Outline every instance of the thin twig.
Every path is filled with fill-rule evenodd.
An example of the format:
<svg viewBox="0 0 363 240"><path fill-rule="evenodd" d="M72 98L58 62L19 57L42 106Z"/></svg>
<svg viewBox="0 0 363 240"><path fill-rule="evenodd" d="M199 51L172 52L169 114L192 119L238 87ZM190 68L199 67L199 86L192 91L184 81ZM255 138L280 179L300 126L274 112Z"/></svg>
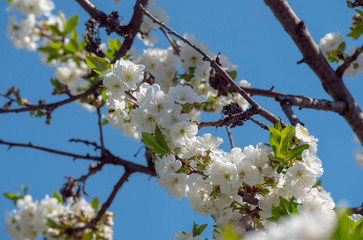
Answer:
<svg viewBox="0 0 363 240"><path fill-rule="evenodd" d="M127 181L129 177L133 172L128 169L125 169L125 172L116 184L113 189L107 200L103 203L101 208L98 212L96 216L83 227L75 228L71 228L67 229L67 234L71 235L75 232L77 232L82 231L88 228L94 229L99 221L100 221L102 217L106 212L112 203L117 193L124 183Z"/></svg>
<svg viewBox="0 0 363 240"><path fill-rule="evenodd" d="M102 118L100 110L100 108L97 108L98 121L99 135L101 147L101 156L104 156L105 154L104 141L103 137L102 124L101 120Z"/></svg>
<svg viewBox="0 0 363 240"><path fill-rule="evenodd" d="M102 157L96 156L90 156L89 154L83 155L76 154L57 150L38 146L34 145L31 143L25 144L21 143L17 143L4 141L0 139L0 145L4 145L8 146L8 150L9 149L13 147L22 147L36 149L38 150L56 154L71 157L74 159L80 159L87 160L98 161L102 163L107 164L122 166L134 172L138 172L146 174L152 176L156 176L155 170L149 168L123 159L119 157L115 156L110 153L107 155Z"/></svg>
<svg viewBox="0 0 363 240"><path fill-rule="evenodd" d="M250 120L262 128L262 129L269 130L267 125L266 125L259 121L251 117Z"/></svg>
<svg viewBox="0 0 363 240"><path fill-rule="evenodd" d="M177 55L181 54L180 53L180 49L179 48L173 41L165 30L161 27L160 29L165 36L169 42L171 46Z"/></svg>
<svg viewBox="0 0 363 240"><path fill-rule="evenodd" d="M246 111L234 114L230 115L232 116L225 117L215 121L203 121L198 124L198 128L200 129L207 126L216 126L214 127L228 126L236 122L243 121L250 119L251 117L252 116L258 113L257 109L253 107L250 108L246 110Z"/></svg>
<svg viewBox="0 0 363 240"><path fill-rule="evenodd" d="M248 95L230 76L216 61L211 58L199 48L177 33L169 27L157 19L153 16L141 5L139 5L146 15L152 19L154 23L156 23L167 30L169 34L176 36L178 38L185 43L190 46L203 56L203 59L210 62L212 68L216 69L216 70L234 89L237 92L252 106L253 106L260 115L266 119L274 124L281 120L273 114L263 108ZM282 126L286 126L286 124L281 121Z"/></svg>
<svg viewBox="0 0 363 240"><path fill-rule="evenodd" d="M348 57L344 59L344 63L337 68L336 71L337 76L341 78L346 70L347 69L349 68L350 64L354 62L358 57L361 54L363 47L362 45L361 47L356 49L353 55Z"/></svg>
<svg viewBox="0 0 363 240"><path fill-rule="evenodd" d="M72 96L67 99L49 104L46 104L32 105L28 107L19 108L15 109L4 109L0 108L0 114L3 113L16 113L23 112L34 111L38 109L44 109L51 113L53 111L57 108L68 103L72 102L87 96L95 92L102 83L102 81L100 81L94 85L89 89L81 94L75 95Z"/></svg>
<svg viewBox="0 0 363 240"><path fill-rule="evenodd" d="M231 148L234 148L235 146L233 138L232 133L229 126L226 125L226 127L225 125L226 129L229 139L231 146Z"/></svg>

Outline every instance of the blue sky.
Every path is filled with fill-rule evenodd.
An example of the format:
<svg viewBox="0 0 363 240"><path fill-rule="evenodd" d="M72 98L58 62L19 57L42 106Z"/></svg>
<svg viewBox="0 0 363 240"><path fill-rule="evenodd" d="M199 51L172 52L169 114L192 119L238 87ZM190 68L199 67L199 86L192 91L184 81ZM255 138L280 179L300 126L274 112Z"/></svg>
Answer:
<svg viewBox="0 0 363 240"><path fill-rule="evenodd" d="M197 40L205 42L210 50L216 53L220 52L228 57L233 63L238 65L238 79L247 79L255 88L270 89L273 85L277 91L323 99L330 99L323 89L319 80L305 64L295 64L303 57L262 0L248 1L229 0L229 1L158 0L156 6L164 8L171 19L168 25L181 34L186 32L195 34ZM209 223L205 237L210 236L212 220L194 213L186 200L178 200L168 195L165 189L160 188L155 182L155 178L140 174L134 174L118 193L110 209L117 215L114 228L114 239L170 239L180 230L191 231L193 222L200 224ZM353 159L354 151L360 146L353 142L353 133L343 118L336 114L328 112L294 108L296 114L312 134L319 139L318 154L323 163L324 172L322 186L330 192L336 203L346 202L353 206L359 206L363 200L361 181L363 172ZM44 125L44 119L31 117L26 113L0 115L0 139L17 142L31 142L38 145L81 154L93 153L93 149L82 145L68 142L69 138L77 138L98 141L97 116L86 111L76 104L71 104L55 111L52 117L51 125ZM14 148L7 152L4 146L0 146L1 165L0 172L0 192L10 192L22 185L30 185L29 193L39 200L54 189L60 189L65 180L64 176L78 177L86 173L90 162L81 160L73 161L69 158L28 149ZM0 1L0 69L2 74L0 82L0 92L4 93L12 86L18 86L22 95L34 103L41 99L52 102L62 99L50 95L52 88L49 79L53 76L55 70L42 64L37 54L23 50L16 50L6 36L7 19L12 14L6 13L6 1ZM345 7L345 1L290 1L299 18L303 19L312 35L317 42L328 32L339 32L344 35L348 33L354 11ZM124 158L141 164L145 163L142 151L136 158L133 156L142 145L122 136L122 133L107 125L104 129L106 147L116 154ZM86 185L87 193L93 197L99 196L104 201L123 172L122 167L108 166L100 173L90 178ZM268 133L249 122L243 126L232 130L237 146L255 145L259 142L268 142ZM125 24L129 20L134 1L121 0L120 4L116 5L110 0L106 2L98 0L91 2L107 13L117 9ZM85 30L82 24L89 18L75 1L55 1L57 9L61 10L69 17L75 14L80 14L79 32ZM363 105L362 85L363 77L359 76L354 79L346 79L345 82L358 103ZM4 211L13 209L12 203L0 196L0 239L9 239L4 229ZM278 104L270 98L254 97L261 105L287 121ZM222 148L229 150L229 143L224 129L207 128L202 131L225 138ZM155 47L167 47L167 42L159 35L160 40ZM218 119L220 115L204 115L206 120ZM347 45L361 46L359 42L352 42L347 39ZM141 41L136 41L135 46L139 49L143 48Z"/></svg>

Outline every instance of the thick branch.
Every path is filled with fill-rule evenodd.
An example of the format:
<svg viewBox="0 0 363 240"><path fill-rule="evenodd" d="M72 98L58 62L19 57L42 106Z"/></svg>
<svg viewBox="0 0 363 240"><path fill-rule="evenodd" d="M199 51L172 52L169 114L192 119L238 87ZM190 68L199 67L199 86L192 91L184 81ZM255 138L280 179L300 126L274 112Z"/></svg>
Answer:
<svg viewBox="0 0 363 240"><path fill-rule="evenodd" d="M325 91L336 101L343 101L346 105L346 109L341 114L353 130L362 144L363 144L363 113L345 85L342 80L331 67L324 57L321 53L317 45L314 41L306 27L303 21L299 19L289 5L286 0L263 0L270 8L275 16L296 44L303 56L304 60L319 78Z"/></svg>
<svg viewBox="0 0 363 240"><path fill-rule="evenodd" d="M76 0L79 4L92 18L96 19L107 16L105 13L97 9L90 1L86 0Z"/></svg>
<svg viewBox="0 0 363 240"><path fill-rule="evenodd" d="M299 122L301 125L301 122L294 113L292 109L292 106L289 100L284 100L286 101L281 101L280 104L283 111L289 120L290 123L294 126L296 126Z"/></svg>
<svg viewBox="0 0 363 240"><path fill-rule="evenodd" d="M115 53L115 57L112 61L111 63L114 63L123 56L125 56L127 51L130 49L133 43L134 39L136 35L140 30L141 25L143 21L143 15L144 17L143 11L139 8L140 5L146 8L148 3L148 0L137 0L134 7L134 12L132 17L127 27L128 27L128 33L122 45L119 50Z"/></svg>

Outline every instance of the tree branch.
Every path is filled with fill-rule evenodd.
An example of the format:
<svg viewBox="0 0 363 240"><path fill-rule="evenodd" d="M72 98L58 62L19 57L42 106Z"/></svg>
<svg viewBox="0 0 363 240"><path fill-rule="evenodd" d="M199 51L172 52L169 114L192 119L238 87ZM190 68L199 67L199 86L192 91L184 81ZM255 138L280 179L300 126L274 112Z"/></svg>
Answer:
<svg viewBox="0 0 363 240"><path fill-rule="evenodd" d="M155 170L123 159L119 157L115 156L110 153L110 154L102 157L94 156L90 156L89 154L83 155L76 154L57 150L38 146L34 145L31 143L25 144L21 143L17 143L4 141L0 139L0 145L7 145L9 149L13 147L22 147L35 149L47 152L65 156L72 157L74 160L77 159L89 160L98 161L104 164L109 164L121 166L128 169L133 172L138 172L146 174L152 176L156 176L156 174Z"/></svg>
<svg viewBox="0 0 363 240"><path fill-rule="evenodd" d="M67 229L67 234L72 235L73 233L82 231L88 228L95 228L97 224L110 206L121 186L127 181L129 177L133 172L128 169L125 169L125 171L121 178L119 180L114 187L114 188L106 201L106 202L103 203L101 208L98 212L96 216L83 227L73 228L71 228Z"/></svg>
<svg viewBox="0 0 363 240"><path fill-rule="evenodd" d="M219 120L206 122L208 121L203 121L198 124L198 129L200 129L207 126L216 126L214 127L228 126L234 123L241 121L245 121L249 119L254 115L258 113L259 110L254 107L252 107L246 110L246 111L234 114L233 113L230 117L226 117Z"/></svg>
<svg viewBox="0 0 363 240"><path fill-rule="evenodd" d="M352 63L356 60L361 53L362 51L363 46L360 46L362 47L356 49L353 55L348 57L344 59L344 63L337 68L336 71L337 76L341 78L346 70L350 65Z"/></svg>
<svg viewBox="0 0 363 240"><path fill-rule="evenodd" d="M289 120L290 123L294 126L296 126L298 123L302 124L301 122L294 113L292 109L292 104L291 106L290 100L283 100L285 101L280 101L280 104L283 111Z"/></svg>
<svg viewBox="0 0 363 240"><path fill-rule="evenodd" d="M341 77L339 77L329 64L321 53L317 45L314 41L306 27L303 21L299 19L289 5L285 0L263 0L270 8L275 16L298 47L303 56L303 59L319 78L325 91L336 101L341 101L346 104L346 108L341 114L357 136L361 144L363 144L363 114L360 108L343 82Z"/></svg>
<svg viewBox="0 0 363 240"><path fill-rule="evenodd" d="M143 19L144 14L143 13L139 6L145 7L146 8L148 4L148 0L137 0L134 6L134 10L133 15L130 21L127 26L128 30L128 34L125 37L125 39L122 45L119 50L115 53L115 57L112 61L111 63L114 63L123 56L125 56L127 51L130 49L133 43L134 39L136 35L140 30L140 29Z"/></svg>
<svg viewBox="0 0 363 240"><path fill-rule="evenodd" d="M99 82L92 86L91 88L84 92L80 94L72 96L67 99L57 102L49 104L47 104L31 105L26 107L14 109L6 109L0 108L0 114L3 113L16 113L23 112L34 111L38 109L44 109L49 113L50 113L57 108L68 103L72 102L87 96L95 92L102 83L102 81L99 81Z"/></svg>
<svg viewBox="0 0 363 240"><path fill-rule="evenodd" d="M346 104L341 101L331 101L323 99L316 99L304 96L293 95L279 92L272 90L266 90L254 88L246 87L242 87L245 91L251 95L255 95L268 97L275 98L275 100L280 102L282 101L289 100L292 106L298 106L302 108L307 108L319 110L323 110L341 113L346 109Z"/></svg>

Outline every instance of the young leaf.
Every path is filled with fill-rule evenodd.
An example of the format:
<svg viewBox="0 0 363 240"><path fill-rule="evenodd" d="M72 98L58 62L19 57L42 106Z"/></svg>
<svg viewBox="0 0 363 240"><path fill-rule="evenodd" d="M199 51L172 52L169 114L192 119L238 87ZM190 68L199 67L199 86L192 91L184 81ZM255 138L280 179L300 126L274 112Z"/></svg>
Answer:
<svg viewBox="0 0 363 240"><path fill-rule="evenodd" d="M159 127L158 126L157 124L155 127L155 137L158 142L162 148L163 148L169 152L170 152L170 149L166 142L166 141Z"/></svg>
<svg viewBox="0 0 363 240"><path fill-rule="evenodd" d="M91 207L97 212L99 211L101 207L100 205L99 198L98 197L94 198L91 202Z"/></svg>
<svg viewBox="0 0 363 240"><path fill-rule="evenodd" d="M309 148L309 144L303 144L301 145L300 145L294 148L288 153L287 158L288 160L296 158L300 156L301 156L301 155L304 150Z"/></svg>
<svg viewBox="0 0 363 240"><path fill-rule="evenodd" d="M194 223L193 224L193 229L192 231L193 237L200 235L201 235L204 230L207 226L209 224L204 224L198 227L198 225Z"/></svg>
<svg viewBox="0 0 363 240"><path fill-rule="evenodd" d="M237 72L235 71L231 71L227 73L231 76L231 77L234 81L237 77Z"/></svg>
<svg viewBox="0 0 363 240"><path fill-rule="evenodd" d="M78 21L78 17L79 16L75 15L69 19L66 24L64 28L64 33L65 35L71 32L76 28Z"/></svg>
<svg viewBox="0 0 363 240"><path fill-rule="evenodd" d="M281 135L281 139L280 152L281 155L286 156L286 155L291 144L291 141L294 135L295 135L295 131L294 127L290 126L288 126L282 131Z"/></svg>
<svg viewBox="0 0 363 240"><path fill-rule="evenodd" d="M282 131L282 127L280 121L277 121L275 125L275 129L279 131L280 133Z"/></svg>
<svg viewBox="0 0 363 240"><path fill-rule="evenodd" d="M156 139L155 137L148 133L144 132L142 132L142 139L145 145L149 148L156 154L158 154L162 155L168 153L168 149L164 149Z"/></svg>
<svg viewBox="0 0 363 240"><path fill-rule="evenodd" d="M52 198L54 198L58 200L58 202L63 204L64 203L63 199L58 192L57 192L54 188Z"/></svg>
<svg viewBox="0 0 363 240"><path fill-rule="evenodd" d="M103 75L107 70L111 68L111 66L109 62L105 59L99 57L93 56L88 56L87 55L86 60L87 65L97 73L100 75Z"/></svg>

